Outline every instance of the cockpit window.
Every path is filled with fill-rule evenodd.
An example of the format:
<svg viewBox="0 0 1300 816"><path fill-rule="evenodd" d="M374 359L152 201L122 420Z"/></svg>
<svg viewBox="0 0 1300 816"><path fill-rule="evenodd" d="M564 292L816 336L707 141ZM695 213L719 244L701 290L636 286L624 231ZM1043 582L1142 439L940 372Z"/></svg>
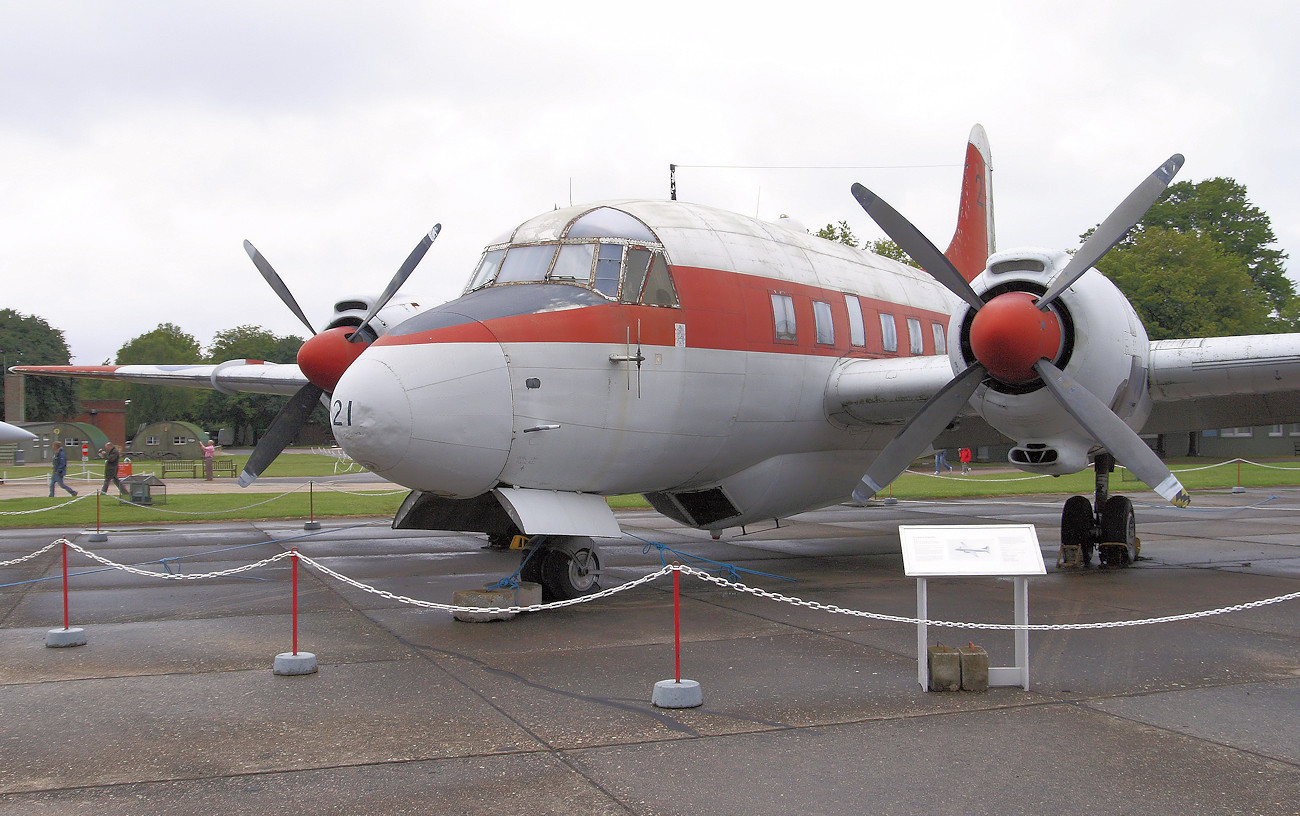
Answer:
<svg viewBox="0 0 1300 816"><path fill-rule="evenodd" d="M556 283L582 287L613 301L646 305L677 307L678 302L662 244L648 227L632 215L609 207L599 207L574 218L556 239L556 231L551 231L541 241L538 230L533 230L533 240L489 246L465 290L469 292L490 286L520 283Z"/></svg>
<svg viewBox="0 0 1300 816"><path fill-rule="evenodd" d="M658 240L648 228L636 218L624 212L607 207L600 207L585 214L574 220L566 232L567 238L624 238L632 241L658 243Z"/></svg>
<svg viewBox="0 0 1300 816"><path fill-rule="evenodd" d="M496 281L502 283L519 282L539 282L545 279L556 252L556 245L550 244L516 247L508 249Z"/></svg>
<svg viewBox="0 0 1300 816"><path fill-rule="evenodd" d="M561 246L555 265L549 277L551 281L576 283L580 285L587 285L591 280L594 255L596 244L570 244Z"/></svg>

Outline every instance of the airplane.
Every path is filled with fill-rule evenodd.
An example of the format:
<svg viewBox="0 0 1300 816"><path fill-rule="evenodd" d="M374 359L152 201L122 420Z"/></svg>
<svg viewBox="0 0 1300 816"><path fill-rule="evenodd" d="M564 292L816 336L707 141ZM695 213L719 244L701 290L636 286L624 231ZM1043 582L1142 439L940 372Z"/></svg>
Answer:
<svg viewBox="0 0 1300 816"><path fill-rule="evenodd" d="M1191 497L1138 434L1300 420L1300 334L1151 341L1129 301L1093 266L1146 213L1183 163L1179 154L1158 165L1074 253L1036 248L996 251L988 139L978 124L968 138L955 237L942 252L879 197L859 184L850 191L861 206L924 270L810 234L791 222L772 223L678 200L616 200L552 210L527 220L486 247L461 296L430 309L394 296L437 237L439 226L423 237L380 296L340 299L327 327L318 334L270 263L247 241L244 248L271 288L312 333L292 366L237 359L214 365L15 366L15 372L292 395L255 448L239 481L246 486L288 445L318 400L327 404L335 440L355 461L411 491L395 515L393 528L484 532L494 546L525 542L520 578L541 583L547 600L581 596L599 589L599 540L621 534L605 496L640 493L663 515L711 534L850 500L866 502L933 446L1011 444L1009 463L1029 473L1061 475L1096 467L1095 496L1072 496L1063 504L1061 540L1120 567L1136 556L1136 523L1131 499L1109 493L1109 475L1117 461L1173 505L1185 506Z"/></svg>
<svg viewBox="0 0 1300 816"><path fill-rule="evenodd" d="M0 444L18 443L34 439L37 437L30 432L17 426L4 422L0 421Z"/></svg>

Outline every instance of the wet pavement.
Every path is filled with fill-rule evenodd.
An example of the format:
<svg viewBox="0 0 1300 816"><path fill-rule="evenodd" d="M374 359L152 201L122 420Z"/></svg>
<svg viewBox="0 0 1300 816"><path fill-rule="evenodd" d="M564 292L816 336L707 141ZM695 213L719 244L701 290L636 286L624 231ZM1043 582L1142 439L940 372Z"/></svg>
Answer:
<svg viewBox="0 0 1300 816"><path fill-rule="evenodd" d="M299 574L299 649L316 654L320 672L296 678L272 675L272 660L292 645L289 561L232 576L189 581L140 577L70 554L70 623L85 628L87 646L46 649L45 632L62 625L59 556L54 550L19 565L0 567L0 814L264 813L289 808L321 813L808 814L871 813L1300 813L1300 600L1154 626L1030 633L1030 689L995 688L985 693L928 693L917 685L915 626L827 613L682 578L682 676L702 683L703 707L667 711L650 705L654 683L674 675L672 580L667 578L596 602L489 624L470 624L348 586L303 565ZM912 616L916 582L902 573L898 524L1034 523L1049 570L1029 583L1030 622L1038 625L1131 620L1220 608L1300 591L1300 488L1237 494L1200 492L1194 511L1137 505L1143 560L1130 569L1056 569L1060 497L829 508L719 542L646 511L619 513L626 537L604 545L604 587L615 586L660 568L653 542L795 581L745 574L740 580L772 592L875 613ZM337 521L309 534L298 521L160 525L111 531L106 542L75 541L109 559L158 572L197 575L259 561L292 547L342 574L398 595L440 602L511 573L518 554L484 550L481 536L395 531L379 519ZM1009 580L929 579L932 619L1009 623L1012 615ZM995 666L1011 661L1010 633L930 627L931 641L983 644ZM0 561L25 555L54 540L50 530L0 532Z"/></svg>

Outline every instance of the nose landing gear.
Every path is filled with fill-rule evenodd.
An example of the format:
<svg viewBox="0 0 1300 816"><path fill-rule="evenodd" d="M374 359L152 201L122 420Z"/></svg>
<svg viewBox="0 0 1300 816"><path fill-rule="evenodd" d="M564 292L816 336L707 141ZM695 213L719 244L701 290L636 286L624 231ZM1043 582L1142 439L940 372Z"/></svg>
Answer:
<svg viewBox="0 0 1300 816"><path fill-rule="evenodd" d="M520 579L541 584L544 602L574 599L600 591L601 563L597 547L591 537L538 535L532 538L524 555L525 560L520 575Z"/></svg>
<svg viewBox="0 0 1300 816"><path fill-rule="evenodd" d="M1061 534L1061 547L1058 565L1088 566L1096 549L1101 566L1125 567L1137 560L1140 548L1132 502L1125 496L1108 496L1109 478L1115 463L1114 457L1108 454L1099 454L1095 460L1095 499L1092 503L1084 496L1072 496L1066 501L1062 511Z"/></svg>

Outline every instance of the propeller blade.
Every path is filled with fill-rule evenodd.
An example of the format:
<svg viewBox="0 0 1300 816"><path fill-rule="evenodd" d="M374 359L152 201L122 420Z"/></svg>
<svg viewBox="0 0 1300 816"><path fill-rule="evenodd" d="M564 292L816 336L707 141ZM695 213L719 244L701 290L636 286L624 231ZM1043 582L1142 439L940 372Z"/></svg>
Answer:
<svg viewBox="0 0 1300 816"><path fill-rule="evenodd" d="M1056 399L1092 437L1101 444L1139 479L1175 506L1186 507L1190 502L1190 496L1178 480L1145 442L1121 419L1094 395L1046 359L1041 359L1034 365L1043 381Z"/></svg>
<svg viewBox="0 0 1300 816"><path fill-rule="evenodd" d="M420 241L370 309L357 329L349 338L349 342L359 342L369 333L365 331L374 317L387 303L410 276L440 232L442 224L436 224Z"/></svg>
<svg viewBox="0 0 1300 816"><path fill-rule="evenodd" d="M891 440L872 463L852 495L855 501L864 502L876 494L901 474L933 441L959 413L981 383L987 372L976 362L948 383L928 401L908 422L897 436Z"/></svg>
<svg viewBox="0 0 1300 816"><path fill-rule="evenodd" d="M888 204L862 185L855 182L851 189L853 196L867 213L890 238L926 271L949 290L967 302L977 311L984 303L961 274L942 252L936 247L909 221Z"/></svg>
<svg viewBox="0 0 1300 816"><path fill-rule="evenodd" d="M1045 310L1058 296L1121 240L1144 215L1163 193L1185 161L1181 154L1174 154L1136 187L1090 236L1061 271L1046 293L1037 302L1038 307Z"/></svg>
<svg viewBox="0 0 1300 816"><path fill-rule="evenodd" d="M248 255L264 278L273 290L288 307L303 323L313 335L317 333L282 280L262 254L246 239L243 245Z"/></svg>
<svg viewBox="0 0 1300 816"><path fill-rule="evenodd" d="M324 391L318 387L309 383L298 390L281 410L255 448L237 480L241 487L248 487L267 468L289 443L305 423Z"/></svg>

